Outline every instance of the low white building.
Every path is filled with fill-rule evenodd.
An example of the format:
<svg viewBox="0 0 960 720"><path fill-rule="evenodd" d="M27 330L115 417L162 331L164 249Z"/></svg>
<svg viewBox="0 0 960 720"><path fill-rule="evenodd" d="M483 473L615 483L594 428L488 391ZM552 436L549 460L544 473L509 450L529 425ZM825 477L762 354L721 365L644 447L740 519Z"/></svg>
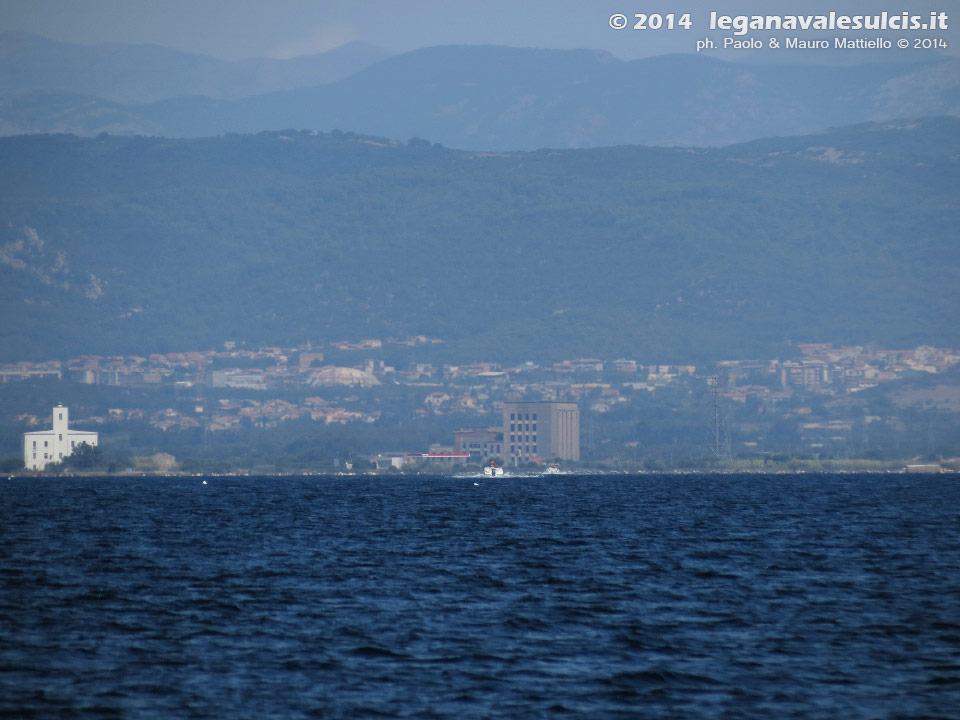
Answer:
<svg viewBox="0 0 960 720"><path fill-rule="evenodd" d="M68 426L68 408L58 404L53 410L53 429L46 431L29 432L24 434L24 464L27 469L42 470L50 463L60 462L72 453L76 447L83 443L93 446L98 445L98 433L94 432L70 430Z"/></svg>

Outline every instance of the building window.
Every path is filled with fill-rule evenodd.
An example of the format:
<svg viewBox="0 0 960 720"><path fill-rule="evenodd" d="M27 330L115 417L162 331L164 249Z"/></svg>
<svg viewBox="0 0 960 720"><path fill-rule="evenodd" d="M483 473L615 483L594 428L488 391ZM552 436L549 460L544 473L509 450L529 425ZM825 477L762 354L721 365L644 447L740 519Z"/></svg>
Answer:
<svg viewBox="0 0 960 720"><path fill-rule="evenodd" d="M35 449L37 446L37 441L35 440L33 440L32 445L33 448Z"/></svg>
<svg viewBox="0 0 960 720"><path fill-rule="evenodd" d="M536 421L537 419L537 413L534 413L533 416L533 420Z"/></svg>
<svg viewBox="0 0 960 720"><path fill-rule="evenodd" d="M537 430L537 425L535 421L532 428L535 433Z"/></svg>
<svg viewBox="0 0 960 720"><path fill-rule="evenodd" d="M58 418L59 416L59 420L63 421L63 414L61 413L59 413Z"/></svg>
<svg viewBox="0 0 960 720"><path fill-rule="evenodd" d="M59 434L58 436L58 440L62 442L62 434Z"/></svg>
<svg viewBox="0 0 960 720"><path fill-rule="evenodd" d="M515 415L516 414L512 413L510 415L510 420L514 420L515 419Z"/></svg>
<svg viewBox="0 0 960 720"><path fill-rule="evenodd" d="M44 442L44 446L45 448L48 447L48 441L45 440Z"/></svg>

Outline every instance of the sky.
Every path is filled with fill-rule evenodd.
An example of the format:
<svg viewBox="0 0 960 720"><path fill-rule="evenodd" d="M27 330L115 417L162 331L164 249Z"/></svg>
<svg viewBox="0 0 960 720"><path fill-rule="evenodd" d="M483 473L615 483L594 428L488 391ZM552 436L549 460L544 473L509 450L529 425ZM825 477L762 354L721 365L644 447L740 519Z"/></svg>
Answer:
<svg viewBox="0 0 960 720"><path fill-rule="evenodd" d="M322 52L352 41L361 41L399 52L430 46L453 44L491 44L551 48L585 48L606 50L625 60L674 52L694 52L696 40L706 36L710 10L729 15L825 13L831 11L848 14L907 11L928 14L933 11L947 12L951 19L949 31L937 34L951 42L950 55L960 54L960 0L897 0L895 5L863 0L828 2L813 0L778 2L758 0L691 0L683 4L665 0L486 0L482 3L453 0L0 0L0 31L33 32L55 40L88 44L104 42L150 43L229 60L257 57L287 58ZM667 14L689 12L694 26L692 30L613 30L608 23L611 15L619 12L632 19L636 12Z"/></svg>

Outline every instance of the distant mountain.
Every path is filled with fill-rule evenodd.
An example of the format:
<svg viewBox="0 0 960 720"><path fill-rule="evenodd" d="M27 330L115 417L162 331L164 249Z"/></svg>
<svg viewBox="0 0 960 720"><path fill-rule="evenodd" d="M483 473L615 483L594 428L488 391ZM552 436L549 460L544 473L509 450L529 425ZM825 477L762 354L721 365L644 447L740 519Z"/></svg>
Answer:
<svg viewBox="0 0 960 720"><path fill-rule="evenodd" d="M198 101L173 99L137 110L175 136L200 136L290 127L327 130L337 128L403 139L420 136L453 147L495 151L520 149L590 147L625 144L705 146L730 144L760 137L804 133L828 127L903 116L905 104L915 105L908 114L960 114L960 60L939 60L924 64L870 65L847 67L742 64L689 55L663 56L622 63L606 53L587 51L556 51L495 47L438 47L397 55L335 84L198 107Z"/></svg>
<svg viewBox="0 0 960 720"><path fill-rule="evenodd" d="M34 91L21 93L14 97L0 97L0 136L43 133L66 133L84 136L92 136L102 133L122 135L160 135L165 129L124 105L98 97L62 91Z"/></svg>
<svg viewBox="0 0 960 720"><path fill-rule="evenodd" d="M449 360L518 360L591 355L687 361L780 354L792 342L877 343L891 347L960 346L960 288L955 279L960 262L960 119L948 117L854 126L807 136L769 139L713 150L634 147L494 153L448 150L421 140L403 144L361 134L285 131L204 139L32 136L0 139L0 360L206 348L231 340L257 344L425 334L446 339L442 351Z"/></svg>
<svg viewBox="0 0 960 720"><path fill-rule="evenodd" d="M0 62L0 130L6 133L74 131L92 136L102 131L181 137L198 137L289 128L351 131L398 139L425 137L450 147L492 151L590 147L635 144L669 146L718 146L764 137L797 134L866 121L882 121L905 116L960 115L960 60L935 56L844 67L737 62L692 55L672 55L622 62L606 52L478 46L433 47L392 56L370 65L371 55L349 46L314 58L229 64L157 48L118 46L54 46L56 63L41 62L34 38L31 52L21 51ZM123 124L116 124L117 107L105 114L103 124L70 97L49 93L62 88L123 104ZM126 53L122 63L110 61L110 51ZM318 66L340 68L339 79ZM356 51L362 58L343 59Z"/></svg>
<svg viewBox="0 0 960 720"><path fill-rule="evenodd" d="M71 93L97 97L116 103L145 103L169 98L198 95L214 98L234 98L311 86L337 81L389 56L389 51L362 43L351 43L325 53L282 60L261 58L238 61L223 61L210 57L152 45L108 44L83 45L59 42L28 33L0 32L0 96L8 98L23 93Z"/></svg>

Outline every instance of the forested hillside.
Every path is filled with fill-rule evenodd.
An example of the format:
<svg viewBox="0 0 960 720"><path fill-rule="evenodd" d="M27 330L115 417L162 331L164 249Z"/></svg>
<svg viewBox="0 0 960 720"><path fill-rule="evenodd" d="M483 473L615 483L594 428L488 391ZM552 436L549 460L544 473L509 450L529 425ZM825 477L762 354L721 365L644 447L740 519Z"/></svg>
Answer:
<svg viewBox="0 0 960 720"><path fill-rule="evenodd" d="M5 361L95 353L167 351L218 346L227 340L260 344L425 334L445 338L444 353L459 360L624 355L684 360L778 354L789 341L960 346L958 269L960 213L960 119L940 118L852 127L815 135L767 140L714 150L630 147L492 154L450 150L422 141L401 143L346 133L276 132L192 140L111 137L27 136L0 139L0 358Z"/></svg>

